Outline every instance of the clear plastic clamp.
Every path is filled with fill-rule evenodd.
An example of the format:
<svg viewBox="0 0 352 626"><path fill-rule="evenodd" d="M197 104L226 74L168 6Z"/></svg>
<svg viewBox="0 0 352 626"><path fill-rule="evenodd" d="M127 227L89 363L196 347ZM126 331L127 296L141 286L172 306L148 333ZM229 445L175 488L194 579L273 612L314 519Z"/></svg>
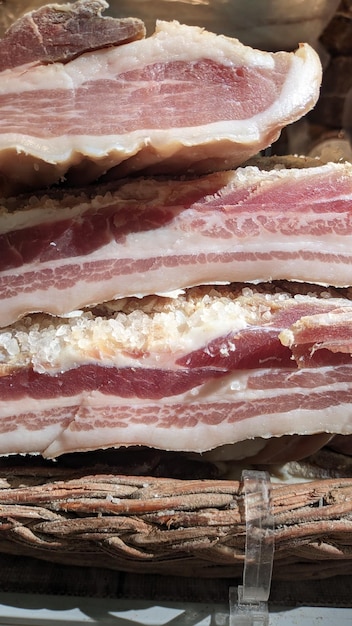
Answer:
<svg viewBox="0 0 352 626"><path fill-rule="evenodd" d="M244 487L245 501L246 536L245 549L245 556L243 576L243 584L236 587L230 587L229 599L230 603L230 626L268 626L269 620L268 600L270 593L274 552L274 526L270 503L271 486L269 473L265 472L252 470L246 470L241 474Z"/></svg>

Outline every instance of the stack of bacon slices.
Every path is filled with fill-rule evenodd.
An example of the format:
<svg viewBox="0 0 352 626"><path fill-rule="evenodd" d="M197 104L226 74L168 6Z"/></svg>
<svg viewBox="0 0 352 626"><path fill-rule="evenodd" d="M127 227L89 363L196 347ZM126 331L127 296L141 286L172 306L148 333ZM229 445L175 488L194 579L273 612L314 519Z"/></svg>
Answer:
<svg viewBox="0 0 352 626"><path fill-rule="evenodd" d="M0 454L38 453L51 458L69 452L128 446L147 446L165 450L200 452L215 450L231 457L253 456L266 462L302 458L327 443L341 440L346 451L352 430L352 165L290 158L279 161L255 156L277 139L282 129L307 113L318 100L321 77L320 59L311 47L303 44L296 52L267 53L249 48L234 40L174 22L158 24L155 34L146 38L143 24L137 19L119 20L102 16L105 0L82 0L70 5L49 5L18 20L0 41L0 192L2 196L0 224Z"/></svg>

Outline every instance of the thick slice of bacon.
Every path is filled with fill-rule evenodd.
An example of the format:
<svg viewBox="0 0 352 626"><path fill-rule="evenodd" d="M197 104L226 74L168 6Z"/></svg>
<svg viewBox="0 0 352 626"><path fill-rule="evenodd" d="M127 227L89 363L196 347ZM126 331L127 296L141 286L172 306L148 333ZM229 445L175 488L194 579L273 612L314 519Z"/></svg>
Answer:
<svg viewBox="0 0 352 626"><path fill-rule="evenodd" d="M314 167L272 168L268 170L252 166L186 180L136 179L93 188L87 193L33 196L24 196L7 203L0 216L0 326L8 325L28 312L41 311L61 315L82 307L117 298L168 292L196 285L240 281L289 280L340 286L352 285L352 165L348 163L331 163ZM267 166L266 159L259 159L260 166Z"/></svg>
<svg viewBox="0 0 352 626"><path fill-rule="evenodd" d="M252 288L240 286L194 288L175 299L151 297L140 300L130 299L62 320L42 315L24 319L0 333L1 376L0 381L0 453L37 452L52 458L66 452L117 446L141 445L164 449L200 452L251 439L277 437L285 435L352 434L352 365L349 351L327 349L311 353L304 363L279 339L303 319L317 320L317 324L342 310L352 318L352 303L348 293L288 284L280 286L272 284Z"/></svg>
<svg viewBox="0 0 352 626"><path fill-rule="evenodd" d="M86 52L65 63L40 63L33 61L0 71L0 174L4 194L21 185L37 187L60 181L64 176L75 182L87 183L110 170L120 176L136 171L184 173L188 169L198 173L237 166L277 139L283 127L307 113L317 102L321 80L321 66L318 54L308 45L303 43L296 52L262 52L242 45L239 41L175 22L159 22L156 31L152 36L122 45ZM23 31L14 28L14 34L20 32L18 46L23 39ZM85 30L80 19L78 30ZM17 45L14 38L10 46Z"/></svg>

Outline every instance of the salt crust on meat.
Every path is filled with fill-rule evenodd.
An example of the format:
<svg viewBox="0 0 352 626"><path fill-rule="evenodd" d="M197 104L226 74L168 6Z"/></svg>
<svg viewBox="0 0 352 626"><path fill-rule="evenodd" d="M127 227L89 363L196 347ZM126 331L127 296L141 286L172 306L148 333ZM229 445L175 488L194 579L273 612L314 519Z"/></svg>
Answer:
<svg viewBox="0 0 352 626"><path fill-rule="evenodd" d="M236 331L251 325L269 323L272 315L287 299L303 300L307 298L335 298L337 305L346 303L346 298L338 299L338 290L330 291L322 288L304 285L287 284L284 289L273 285L212 287L204 286L191 289L176 298L150 296L143 299L129 298L107 303L91 310L73 312L65 318L54 317L38 314L26 317L0 333L0 371L3 375L21 367L32 366L35 371L57 373L84 363L102 363L108 366L136 366L136 357L140 357L142 365L148 365L148 355L152 353L162 366L163 356L176 351L200 348L223 333ZM349 289L343 292L349 298Z"/></svg>

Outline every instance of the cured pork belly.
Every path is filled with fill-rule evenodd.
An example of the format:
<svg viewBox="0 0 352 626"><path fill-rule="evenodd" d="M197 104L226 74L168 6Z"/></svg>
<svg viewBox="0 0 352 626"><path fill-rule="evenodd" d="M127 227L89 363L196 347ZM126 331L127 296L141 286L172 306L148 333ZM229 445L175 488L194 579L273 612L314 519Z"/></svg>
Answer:
<svg viewBox="0 0 352 626"><path fill-rule="evenodd" d="M352 233L351 229L352 183L352 165L348 163L332 163L310 167L295 167L303 161L294 159L292 168L276 167L271 159L258 159L259 163L268 170L253 165L233 171L219 172L193 179L145 179L129 180L91 189L91 196L82 192L20 197L8 202L0 216L0 325L6 326L27 313L37 311L63 315L73 310L117 298L169 292L201 284L278 280L284 279L340 286L352 285Z"/></svg>
<svg viewBox="0 0 352 626"><path fill-rule="evenodd" d="M347 290L332 290L289 283L285 285L202 287L192 289L175 299L148 297L142 300L128 299L63 319L42 315L28 317L0 333L1 372L0 385L0 453L38 452L47 457L55 457L66 452L110 447L141 445L162 449L200 452L249 439L325 433L346 435L352 433L352 365L350 352L352 313L351 291Z"/></svg>
<svg viewBox="0 0 352 626"><path fill-rule="evenodd" d="M0 172L3 194L9 194L11 189L22 186L37 187L61 181L65 177L74 182L86 183L111 170L116 177L138 171L163 173L192 171L200 173L237 166L276 140L284 126L297 120L314 106L318 98L321 81L321 66L318 54L307 44L302 44L296 52L262 52L243 45L237 40L214 34L195 27L159 21L153 36L121 45L82 53L79 36L79 56L66 62L42 63L42 51L38 50L38 61L33 60L33 55L19 59L19 65L0 71ZM14 28L10 46L22 45L23 28ZM72 36L69 32L69 50L72 55ZM60 37L65 42L61 28Z"/></svg>

